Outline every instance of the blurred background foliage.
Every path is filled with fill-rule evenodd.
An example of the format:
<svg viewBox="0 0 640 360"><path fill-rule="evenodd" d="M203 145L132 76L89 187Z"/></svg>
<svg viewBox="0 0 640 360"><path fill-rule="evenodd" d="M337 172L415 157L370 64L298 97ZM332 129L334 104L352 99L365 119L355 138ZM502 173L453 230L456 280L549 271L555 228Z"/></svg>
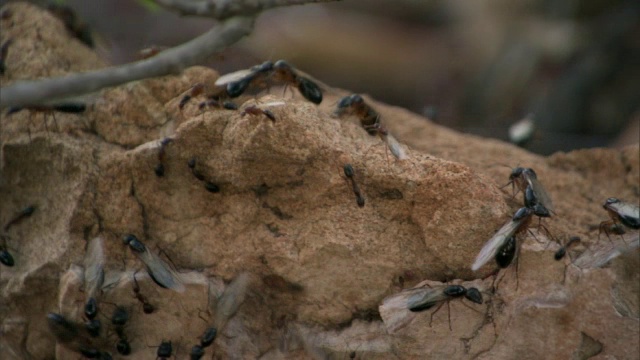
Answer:
<svg viewBox="0 0 640 360"><path fill-rule="evenodd" d="M636 0L429 0L369 0L346 1L329 4L300 6L271 10L258 17L254 33L206 64L223 73L251 66L266 60L285 59L329 85L372 95L376 99L420 113L440 124L465 132L506 140L509 126L532 112L537 130L525 148L543 154L593 146L619 146L638 142L640 137L640 1ZM116 65L136 60L138 51L149 46L174 46L197 36L212 26L212 20L179 16L156 6L151 0L65 0L66 4L90 27L102 55ZM32 1L45 6L49 1Z"/></svg>

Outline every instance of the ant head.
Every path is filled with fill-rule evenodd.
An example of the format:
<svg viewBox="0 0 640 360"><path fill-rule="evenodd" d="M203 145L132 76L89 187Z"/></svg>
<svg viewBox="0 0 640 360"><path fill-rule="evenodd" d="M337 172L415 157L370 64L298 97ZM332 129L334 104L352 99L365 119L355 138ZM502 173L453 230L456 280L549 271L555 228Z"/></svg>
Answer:
<svg viewBox="0 0 640 360"><path fill-rule="evenodd" d="M146 251L146 247L138 239L135 235L129 234L123 238L124 245L129 245L129 246L132 250L138 252L138 253L142 253Z"/></svg>
<svg viewBox="0 0 640 360"><path fill-rule="evenodd" d="M172 342L170 341L162 340L161 343L158 348L157 353L158 357L170 357L173 351Z"/></svg>
<svg viewBox="0 0 640 360"><path fill-rule="evenodd" d="M202 347L207 347L211 345L215 340L217 335L217 328L213 327L208 327L205 331L201 337L200 339Z"/></svg>
<svg viewBox="0 0 640 360"><path fill-rule="evenodd" d="M84 313L87 318L91 320L95 318L97 314L98 310L98 307L96 299L94 297L90 297L88 301L86 303L84 307Z"/></svg>
<svg viewBox="0 0 640 360"><path fill-rule="evenodd" d="M483 299L482 294L477 288L473 287L466 290L465 298L471 301L472 302L479 304L483 304Z"/></svg>
<svg viewBox="0 0 640 360"><path fill-rule="evenodd" d="M354 170L351 164L345 164L344 167L343 166L345 176L349 177L350 178L354 176Z"/></svg>
<svg viewBox="0 0 640 360"><path fill-rule="evenodd" d="M200 345L194 345L191 350L190 353L191 360L192 359L199 359L203 357L205 353L204 347Z"/></svg>
<svg viewBox="0 0 640 360"><path fill-rule="evenodd" d="M21 214L24 216L30 216L34 213L36 209L34 205L29 205L31 206L28 206L21 211Z"/></svg>
<svg viewBox="0 0 640 360"><path fill-rule="evenodd" d="M125 356L131 354L131 346L129 342L126 338L120 338L117 343L116 346L118 353Z"/></svg>
<svg viewBox="0 0 640 360"><path fill-rule="evenodd" d="M515 167L517 168L513 168L511 173L509 177L509 180L512 181L521 176L523 172L525 169L521 167Z"/></svg>
<svg viewBox="0 0 640 360"><path fill-rule="evenodd" d="M174 141L173 138L167 137L165 137L165 138L161 140L160 145L161 147L165 146Z"/></svg>
<svg viewBox="0 0 640 360"><path fill-rule="evenodd" d="M289 71L293 68L292 67L289 63L284 60L277 60L272 66L272 68L276 70Z"/></svg>
<svg viewBox="0 0 640 360"><path fill-rule="evenodd" d="M223 106L224 109L229 110L238 110L238 105L231 101L224 101L222 106Z"/></svg>
<svg viewBox="0 0 640 360"><path fill-rule="evenodd" d="M620 200L616 198L612 197L606 200L604 206L606 207L608 205L614 204L620 202Z"/></svg>
<svg viewBox="0 0 640 360"><path fill-rule="evenodd" d="M131 234L128 234L123 237L123 242L125 245L129 245L132 241L138 241L137 237L135 235Z"/></svg>
<svg viewBox="0 0 640 360"><path fill-rule="evenodd" d="M526 176L530 177L534 179L537 179L537 175L533 169L531 168L525 168L522 170L522 174Z"/></svg>
<svg viewBox="0 0 640 360"><path fill-rule="evenodd" d="M561 247L554 255L554 259L557 261L561 260L566 254L566 247Z"/></svg>
<svg viewBox="0 0 640 360"><path fill-rule="evenodd" d="M125 308L120 306L116 306L116 308L113 313L111 319L112 324L118 326L122 326L126 324L129 319L129 312Z"/></svg>
<svg viewBox="0 0 640 360"><path fill-rule="evenodd" d="M285 61L281 60L280 60L275 63L275 64L270 61L266 61L263 63L257 66L256 71L259 72L267 72L272 70L279 64L277 63L282 63L290 67ZM282 64L279 66L283 66Z"/></svg>
<svg viewBox="0 0 640 360"><path fill-rule="evenodd" d="M85 323L85 328L91 337L99 337L100 335L101 328L102 324L100 320L98 319L92 319Z"/></svg>
<svg viewBox="0 0 640 360"><path fill-rule="evenodd" d="M337 107L336 113L341 114L347 108L351 106L353 99L351 98L355 95L349 95L351 96L346 96L340 99L337 104L336 109Z"/></svg>
<svg viewBox="0 0 640 360"><path fill-rule="evenodd" d="M1 250L0 251L0 262L4 265L9 267L13 267L15 264L13 257L7 250L3 249Z"/></svg>
<svg viewBox="0 0 640 360"><path fill-rule="evenodd" d="M354 104L363 104L364 102L364 100L361 95L357 94L353 94L349 97L351 98L351 103Z"/></svg>

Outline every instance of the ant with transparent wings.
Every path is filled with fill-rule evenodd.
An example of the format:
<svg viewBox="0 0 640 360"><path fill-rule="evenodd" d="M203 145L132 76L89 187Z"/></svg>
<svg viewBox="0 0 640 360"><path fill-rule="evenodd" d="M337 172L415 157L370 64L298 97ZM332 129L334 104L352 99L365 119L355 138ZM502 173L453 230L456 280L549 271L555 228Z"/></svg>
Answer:
<svg viewBox="0 0 640 360"><path fill-rule="evenodd" d="M603 207L607 212L611 219L600 223L599 228L599 235L604 231L608 236L612 228L617 229L612 231L614 231L620 235L624 234L624 230L622 227L622 231L618 230L620 224L628 228L635 230L640 229L640 207L635 204L628 203L612 197L607 199L603 205Z"/></svg>
<svg viewBox="0 0 640 360"><path fill-rule="evenodd" d="M509 182L502 187L505 187L512 184L512 196L514 196L521 191L525 194L525 202L526 200L526 191L529 186L533 194L540 205L552 212L554 209L553 204L549 195L537 178L535 171L531 168L515 167L512 171L509 177Z"/></svg>
<svg viewBox="0 0 640 360"><path fill-rule="evenodd" d="M340 118L351 115L356 116L360 121L361 125L367 132L370 136L379 136L387 145L392 154L399 160L406 159L406 154L403 148L397 140L391 135L387 129L381 122L381 118L380 114L367 104L361 96L357 94L352 94L339 100L334 114Z"/></svg>
<svg viewBox="0 0 640 360"><path fill-rule="evenodd" d="M177 272L157 255L149 250L134 234L127 234L123 239L124 244L129 246L132 252L144 263L151 278L157 285L163 288L167 288L179 292L185 292L185 287L180 276Z"/></svg>
<svg viewBox="0 0 640 360"><path fill-rule="evenodd" d="M103 350L107 347L107 343L102 339L95 338L90 335L87 330L75 323L68 320L62 315L55 313L49 313L47 316L47 323L50 330L60 344L72 351L77 352L88 358L105 360L112 359L111 353Z"/></svg>
<svg viewBox="0 0 640 360"><path fill-rule="evenodd" d="M449 301L458 298L465 298L470 301L477 304L483 304L483 299L482 294L476 287L466 288L460 285L440 285L440 286L416 288L403 291L398 301L404 302L407 309L412 312L421 312L432 308L437 305L437 308L430 314L430 326L432 323L433 317L439 310L446 302L449 312L449 327L452 331L450 315L450 308Z"/></svg>

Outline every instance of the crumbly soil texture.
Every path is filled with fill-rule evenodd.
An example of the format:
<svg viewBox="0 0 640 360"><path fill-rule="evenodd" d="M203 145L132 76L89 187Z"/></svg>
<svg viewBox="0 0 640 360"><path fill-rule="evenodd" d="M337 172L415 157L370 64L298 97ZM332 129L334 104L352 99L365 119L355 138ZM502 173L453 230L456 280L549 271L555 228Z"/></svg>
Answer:
<svg viewBox="0 0 640 360"><path fill-rule="evenodd" d="M201 81L211 88L220 74L210 68L192 67L177 75L135 82L86 96L87 110L79 114L25 110L0 117L0 224L8 224L25 206L34 205L34 213L3 230L7 251L13 255L15 266L0 266L0 353L4 359L78 359L77 342L111 353L115 358L156 359L157 346L169 340L178 359L185 359L206 328L217 325L219 333L204 358L237 359L636 359L640 350L639 300L640 268L636 229L623 235L598 236L598 225L610 217L601 205L611 196L637 205L640 194L639 145L621 149L588 149L542 157L503 142L464 134L440 126L423 117L363 96L406 150L407 159L396 160L379 137L370 136L355 118L338 118L332 115L339 98L350 93L330 88L319 106L306 101L295 89L276 87L236 99L239 110L199 109L206 95L196 96L181 109L179 103L192 85ZM11 3L2 9L0 44L11 38L1 82L3 87L20 80L50 77L109 66L97 54L69 33L61 22L46 11L24 3ZM556 206L552 218L541 221L546 233L534 218L530 232L520 233L518 262L496 273L497 265L491 261L475 273L469 268L483 245L522 205L522 193L513 195L508 177L515 166L532 167ZM86 251L93 242L102 245L104 281L96 293L102 335L68 342L58 341L47 325L47 313L60 313L83 329L88 274L95 269L95 254ZM483 305L458 298L423 312L387 311L383 302L416 285L437 288L446 283L478 288L483 293ZM157 287L144 264L121 239L133 233L159 261L175 270L184 285L184 292ZM127 358L116 353L118 334L110 319L118 306L130 313L124 331L133 351ZM570 235L583 239L563 260L554 261L554 254ZM365 204L360 207L342 167L351 163ZM147 315L134 292L134 275L142 293L156 310ZM252 105L270 110L276 120L242 111ZM156 175L159 163L164 169L162 176Z"/></svg>

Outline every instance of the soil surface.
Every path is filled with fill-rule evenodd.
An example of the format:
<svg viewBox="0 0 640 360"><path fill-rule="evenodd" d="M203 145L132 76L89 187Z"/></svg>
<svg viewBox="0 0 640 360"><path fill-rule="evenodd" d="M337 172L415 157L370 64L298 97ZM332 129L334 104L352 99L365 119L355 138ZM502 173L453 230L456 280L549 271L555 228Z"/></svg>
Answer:
<svg viewBox="0 0 640 360"><path fill-rule="evenodd" d="M640 148L582 150L542 157L500 141L467 135L436 125L428 119L364 96L406 151L407 159L397 161L380 138L369 135L354 117L338 118L332 114L344 90L327 89L319 107L305 100L295 89L278 87L236 100L239 110L199 109L206 96L196 96L180 110L180 101L193 84L204 81L211 89L219 74L205 67L192 67L181 74L131 83L86 97L88 108L83 114L47 113L25 110L1 117L0 224L10 224L3 234L16 265L0 267L0 353L7 359L80 358L73 352L84 346L116 354L117 332L124 333L133 350L129 358L155 359L158 344L169 339L178 358L184 358L210 325L218 328L217 340L205 351L219 359L422 359L426 358L471 359L635 359L640 351L638 230L627 229L625 235L599 236L598 225L610 217L601 205L611 196L637 205L640 194ZM40 9L20 2L3 7L0 43L12 38L1 86L20 80L54 76L108 66L93 52L69 33L58 19ZM523 206L522 193L514 195L508 177L515 166L532 168L555 204L553 216L518 236L519 260L491 277L499 267L492 260L475 273L470 267L483 245ZM409 287L420 286L435 293L446 283L479 288L483 304L457 299L415 314L403 306ZM90 294L97 297L102 334L94 339L85 335L83 307ZM47 325L47 313L60 313L78 326L74 340L57 340ZM351 164L366 205L360 207L342 167ZM553 255L571 235L583 240L558 262ZM146 254L137 256L121 239L132 233L146 246ZM129 319L122 332L110 322L117 305L128 311ZM184 288L160 288L153 280L166 281L166 276L178 278ZM242 112L252 105L271 111L275 120ZM156 311L146 315L134 292L134 284ZM149 277L148 267L175 270L174 275ZM20 211L33 204L34 214L12 223ZM93 290L99 270L104 269L104 280Z"/></svg>

